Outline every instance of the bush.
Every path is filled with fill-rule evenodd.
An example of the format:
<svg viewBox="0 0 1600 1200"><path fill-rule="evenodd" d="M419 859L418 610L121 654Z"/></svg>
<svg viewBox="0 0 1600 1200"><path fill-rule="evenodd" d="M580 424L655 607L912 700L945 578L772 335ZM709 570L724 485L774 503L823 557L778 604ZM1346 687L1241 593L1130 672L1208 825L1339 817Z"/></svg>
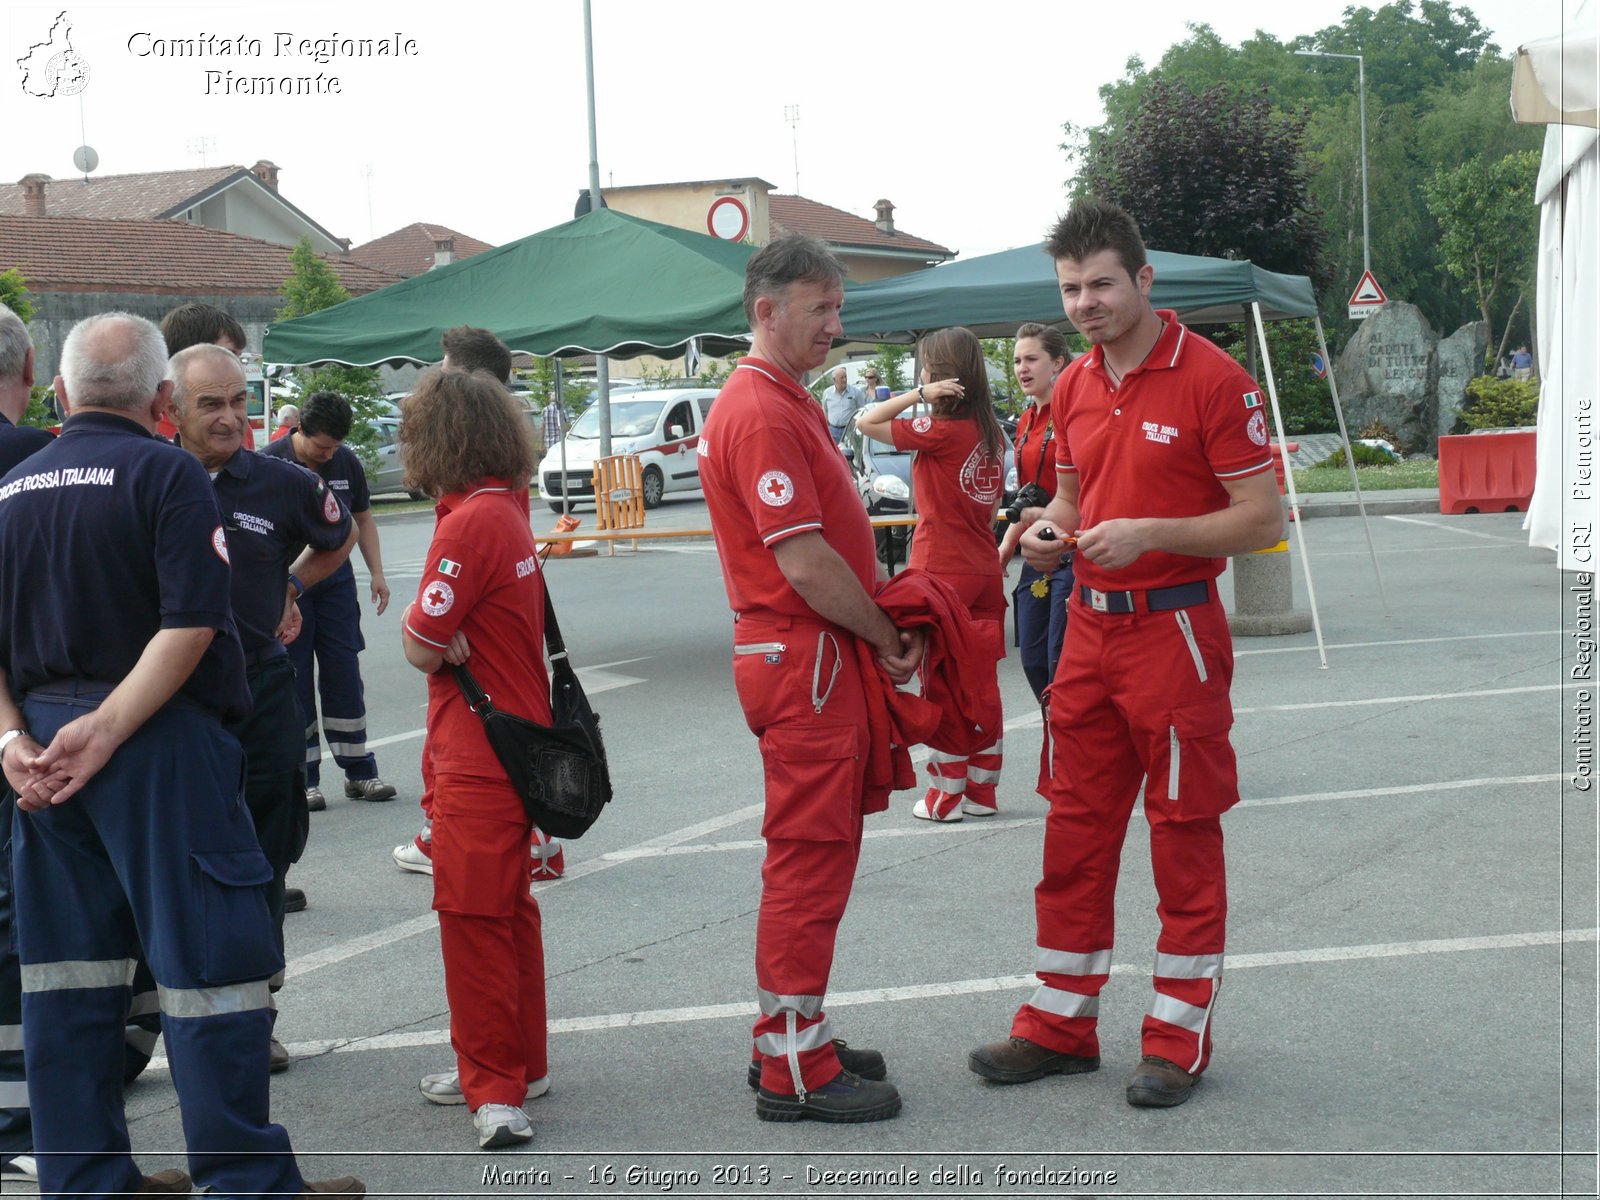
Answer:
<svg viewBox="0 0 1600 1200"><path fill-rule="evenodd" d="M1357 441L1352 443L1352 453L1357 467L1393 465L1397 460L1396 456L1380 447ZM1319 467L1344 467L1346 460L1344 447L1340 446L1334 453L1315 465Z"/></svg>
<svg viewBox="0 0 1600 1200"><path fill-rule="evenodd" d="M1334 431L1338 428L1328 383L1314 374L1309 365L1311 356L1319 347L1314 321L1307 319L1273 321L1266 326L1268 346L1272 359L1285 431L1291 435ZM1254 338L1253 327L1232 323L1214 334L1213 339L1243 366L1248 363L1248 340ZM1258 361L1259 380L1265 393L1265 371Z"/></svg>
<svg viewBox="0 0 1600 1200"><path fill-rule="evenodd" d="M1539 384L1531 380L1500 379L1485 374L1470 381L1466 389L1467 397L1461 409L1461 418L1467 428L1473 430L1528 426L1536 424L1539 393Z"/></svg>

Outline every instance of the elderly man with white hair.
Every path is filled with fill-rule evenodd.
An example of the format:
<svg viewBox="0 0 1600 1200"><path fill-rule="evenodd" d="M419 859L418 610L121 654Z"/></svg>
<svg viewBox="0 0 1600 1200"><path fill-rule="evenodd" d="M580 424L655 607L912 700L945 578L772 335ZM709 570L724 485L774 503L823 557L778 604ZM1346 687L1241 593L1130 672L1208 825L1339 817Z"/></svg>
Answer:
<svg viewBox="0 0 1600 1200"><path fill-rule="evenodd" d="M153 436L171 394L165 346L154 324L114 312L81 321L66 338L56 390L69 416L60 437L5 479L0 495L0 767L17 794L13 863L23 995L23 1025L41 1194L188 1194L193 1188L223 1195L365 1193L354 1178L313 1185L301 1177L286 1131L269 1119L268 1049L273 1025L267 979L283 965L264 894L272 874L238 789L244 763L239 743L222 725L249 711L244 658L231 610L228 542L211 479L195 457ZM175 1169L144 1177L131 1157L121 1094L123 1034L133 967L142 951L155 975L193 1178Z"/></svg>

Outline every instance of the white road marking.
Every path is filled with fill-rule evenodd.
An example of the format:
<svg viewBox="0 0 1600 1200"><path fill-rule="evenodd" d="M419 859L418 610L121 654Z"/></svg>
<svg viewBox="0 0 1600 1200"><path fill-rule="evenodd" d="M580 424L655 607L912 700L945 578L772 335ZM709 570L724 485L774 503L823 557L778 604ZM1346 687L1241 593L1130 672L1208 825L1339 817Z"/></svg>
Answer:
<svg viewBox="0 0 1600 1200"><path fill-rule="evenodd" d="M286 978L299 978L313 972L431 930L437 926L437 915L430 911L423 915L291 960L286 966ZM753 804L640 843L639 849L676 845L758 816L764 811L764 805ZM567 881L585 877L621 864L625 860L603 857L571 865L564 876ZM535 894L555 883L535 887Z"/></svg>
<svg viewBox="0 0 1600 1200"><path fill-rule="evenodd" d="M1364 648L1378 648L1525 637L1553 636L1565 632L1560 629L1550 629L1471 635L1460 635L1345 643L1329 643L1325 648L1331 651ZM1313 644L1306 645L1240 650L1235 648L1234 658L1264 655L1313 652L1317 647Z"/></svg>
<svg viewBox="0 0 1600 1200"><path fill-rule="evenodd" d="M1588 928L1315 948L1287 951L1228 954L1224 971L1420 956L1432 954L1501 951L1600 941L1600 929ZM758 1010L753 1000L729 1003L679 1007L553 1019L547 1024L551 1035L728 1019L752 1020ZM887 1003L898 1003L1026 989L1037 985L1034 974L1024 974L829 993L828 1009ZM363 1038L326 1039L292 1043L287 1047L293 1057L411 1048L449 1044L447 1029L388 1034ZM1120 963L1109 968L1112 975L1150 976L1150 966ZM149 1070L166 1069L166 1060L161 1055L151 1059Z"/></svg>
<svg viewBox="0 0 1600 1200"><path fill-rule="evenodd" d="M1506 537L1463 528L1452 525L1410 517L1387 515L1384 519L1391 521L1416 525L1468 536L1481 538L1509 545L1526 545L1526 540L1515 537Z"/></svg>

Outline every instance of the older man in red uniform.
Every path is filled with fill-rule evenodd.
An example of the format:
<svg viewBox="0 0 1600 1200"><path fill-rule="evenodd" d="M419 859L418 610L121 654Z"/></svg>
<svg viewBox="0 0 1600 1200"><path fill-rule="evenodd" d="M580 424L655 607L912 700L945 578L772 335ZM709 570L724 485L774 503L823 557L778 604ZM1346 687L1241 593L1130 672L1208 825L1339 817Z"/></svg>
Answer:
<svg viewBox="0 0 1600 1200"><path fill-rule="evenodd" d="M1230 556L1274 545L1283 528L1260 389L1230 357L1148 302L1154 276L1135 222L1116 206L1089 199L1073 206L1045 243L1055 262L1066 314L1094 348L1061 373L1053 398L1059 480L1057 495L1021 540L1025 558L1038 570L1053 569L1071 533L1076 535L1076 581L1063 654L1052 687L1049 719L1055 757L1041 881L1036 889L1038 989L1015 1016L1011 1038L974 1049L970 1069L999 1083L1023 1083L1047 1074L1092 1071L1099 1066L1098 998L1110 972L1117 872L1131 807L1143 784L1161 926L1154 972L1154 999L1142 1026L1143 1057L1126 1090L1130 1105L1166 1107L1187 1101L1210 1059L1212 1018L1221 980L1227 908L1221 815L1238 800L1236 764L1230 741L1232 645L1214 581Z"/></svg>
<svg viewBox="0 0 1600 1200"><path fill-rule="evenodd" d="M901 1109L898 1092L884 1078L883 1056L835 1042L823 1005L837 931L850 891L861 845L868 709L858 662L858 639L870 645L895 682L908 680L922 657L923 635L898 629L872 598L877 573L873 535L843 458L830 436L823 411L799 381L823 362L835 338L841 336L842 268L814 237L789 236L770 243L748 263L743 303L754 335L752 355L740 361L712 410L699 445L701 477L735 621L734 678L748 724L759 740L766 776L765 860L755 956L760 1016L755 1025L757 1116L772 1121L864 1122L891 1118Z"/></svg>

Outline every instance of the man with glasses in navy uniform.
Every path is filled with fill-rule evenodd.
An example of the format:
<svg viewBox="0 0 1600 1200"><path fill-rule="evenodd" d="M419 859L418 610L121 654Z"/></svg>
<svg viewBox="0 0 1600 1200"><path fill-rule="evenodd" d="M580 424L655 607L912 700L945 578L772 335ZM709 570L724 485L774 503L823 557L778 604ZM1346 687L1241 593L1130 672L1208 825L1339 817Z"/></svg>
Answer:
<svg viewBox="0 0 1600 1200"><path fill-rule="evenodd" d="M198 461L153 437L171 392L160 331L141 318L115 313L86 319L68 334L55 387L69 415L61 438L0 481L0 764L18 796L13 849L27 1057L41 1194L188 1194L193 1187L223 1195L365 1193L354 1178L313 1185L302 1179L285 1131L269 1120L268 1049L273 1021L267 979L282 966L264 893L271 874L240 793L243 753L222 724L250 711L242 651L231 613L228 547L214 490ZM124 1022L140 940L160 990L165 1036L195 1179L175 1170L143 1177L132 1159L121 1098Z"/></svg>

